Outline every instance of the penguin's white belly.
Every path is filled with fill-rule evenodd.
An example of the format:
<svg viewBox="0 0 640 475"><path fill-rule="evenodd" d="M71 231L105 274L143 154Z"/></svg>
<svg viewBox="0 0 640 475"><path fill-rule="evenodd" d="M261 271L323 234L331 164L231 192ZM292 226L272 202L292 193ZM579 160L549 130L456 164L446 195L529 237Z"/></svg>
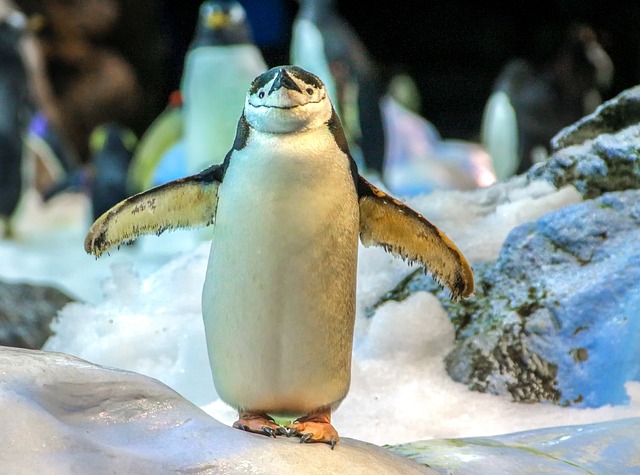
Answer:
<svg viewBox="0 0 640 475"><path fill-rule="evenodd" d="M289 151L285 149L266 157L237 166L232 160L219 191L219 202L208 269L203 295L203 310L214 383L221 399L238 409L259 410L272 414L294 416L329 406L335 406L345 397L349 386L355 303L358 231L358 205L348 163L336 163L328 158L320 165L296 146Z"/></svg>

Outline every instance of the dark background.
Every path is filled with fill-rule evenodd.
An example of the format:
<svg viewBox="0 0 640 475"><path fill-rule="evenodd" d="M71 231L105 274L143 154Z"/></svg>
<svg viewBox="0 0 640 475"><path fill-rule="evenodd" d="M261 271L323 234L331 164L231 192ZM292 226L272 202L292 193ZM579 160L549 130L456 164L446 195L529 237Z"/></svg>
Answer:
<svg viewBox="0 0 640 475"><path fill-rule="evenodd" d="M493 4L456 0L441 2L406 0L376 3L354 0L336 0L338 11L359 36L371 55L387 71L407 72L419 86L422 104L422 115L436 126L443 137L477 140L483 109L495 79L507 61L517 56L539 65L550 60L564 39L568 28L576 22L586 23L596 31L602 44L614 62L615 72L613 85L603 96L607 99L640 82L640 1L566 0L528 2L515 0ZM62 121L70 130L83 161L87 160L87 137L92 128L109 119L131 127L139 137L166 105L171 92L179 86L185 54L194 32L200 0L15 0L28 15L45 17L39 36L43 43L49 77L63 114ZM289 63L290 30L298 8L297 0L240 0L246 9L255 39L269 66ZM132 68L134 78L125 83L133 93L114 80L116 71L125 72ZM116 5L118 12L116 23L105 22L107 5ZM121 61L118 65L104 60L115 53Z"/></svg>
<svg viewBox="0 0 640 475"><path fill-rule="evenodd" d="M387 68L407 71L420 87L423 116L435 124L445 138L475 139L478 133L483 108L495 78L506 61L518 55L538 64L547 61L559 46L569 26L577 22L588 23L597 33L600 41L611 57L616 68L613 85L605 99L640 82L640 1L617 2L589 0L545 1L533 2L518 0L487 5L483 2L450 1L446 2L403 1L375 4L354 0L337 0L338 10L358 34L373 57ZM298 8L295 0L240 0L247 10L256 39L270 66L287 63L291 24ZM177 56L181 59L190 37L200 1L178 1L165 3L166 13L177 28L174 46ZM178 80L180 64L171 73L174 84ZM270 7L281 12L275 15L264 14Z"/></svg>

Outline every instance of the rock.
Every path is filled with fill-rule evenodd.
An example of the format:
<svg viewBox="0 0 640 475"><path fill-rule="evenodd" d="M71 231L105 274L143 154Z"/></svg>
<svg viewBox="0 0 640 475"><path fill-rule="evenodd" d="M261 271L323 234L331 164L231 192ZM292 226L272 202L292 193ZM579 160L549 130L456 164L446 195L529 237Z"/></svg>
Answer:
<svg viewBox="0 0 640 475"><path fill-rule="evenodd" d="M596 110L570 126L566 127L553 137L551 141L552 151L556 151L570 146L582 144L586 141L595 139L602 134L614 134L628 127L640 123L640 85L621 92L615 97L598 106Z"/></svg>
<svg viewBox="0 0 640 475"><path fill-rule="evenodd" d="M431 279L416 272L408 276L371 308L369 314L387 300L402 300L417 290L434 292L448 312L456 328L456 348L447 358L447 368L452 377L475 390L511 395L514 400L527 402L550 401L560 404L593 407L609 404L622 404L629 400L624 385L626 381L640 379L640 353L636 343L640 335L640 301L639 276L640 251L634 244L640 236L640 208L636 201L640 195L640 94L640 87L626 91L556 137L555 147L559 148L548 161L535 166L525 175L508 181L514 183L523 178L530 183L545 181L557 187L574 186L587 201L553 212L516 228L510 233L496 262L473 263L477 289L475 297L453 304Z"/></svg>
<svg viewBox="0 0 640 475"><path fill-rule="evenodd" d="M88 473L146 474L205 473L228 474L280 473L419 474L439 473L378 446L343 437L333 451L327 444L300 444L298 438L270 438L233 429L220 423L158 381L138 374L99 366L65 354L0 347L0 366L2 373L0 416L3 442L0 446L3 473L83 474Z"/></svg>
<svg viewBox="0 0 640 475"><path fill-rule="evenodd" d="M0 282L0 345L36 349L40 349L47 339L52 334L49 328L49 324L63 306L74 300L61 291L53 287L27 284L15 284Z"/></svg>
<svg viewBox="0 0 640 475"><path fill-rule="evenodd" d="M640 440L637 436L640 432L640 417L585 425L541 429L499 436L425 441L388 447L393 451L426 465L441 473L456 475L486 475L503 474L518 475L550 473L563 474L635 474L640 472Z"/></svg>
<svg viewBox="0 0 640 475"><path fill-rule="evenodd" d="M553 140L555 153L546 161L531 168L527 174L530 179L544 179L558 187L573 184L585 198L594 198L606 192L640 188L640 120L640 86L626 91L597 109L594 113L560 132Z"/></svg>
<svg viewBox="0 0 640 475"><path fill-rule="evenodd" d="M470 262L481 262L495 260L505 239L511 230L522 223L537 219L548 212L582 201L582 195L571 185L558 189L546 180L529 180L526 176L520 175L491 186L474 190L437 190L431 193L408 198L407 203L446 233L462 251Z"/></svg>
<svg viewBox="0 0 640 475"><path fill-rule="evenodd" d="M447 370L454 380L467 384L471 389L498 394L510 394L513 400L526 402L549 401L560 404L591 407L628 402L624 383L631 380L640 380L640 292L640 247L630 244L640 242L640 190L612 193L549 213L537 221L523 224L510 233L496 262L473 265L477 288L474 298L456 303L452 302L436 287L431 279L415 273L388 295L388 299L401 300L418 289L436 292L456 325L456 347L446 358Z"/></svg>

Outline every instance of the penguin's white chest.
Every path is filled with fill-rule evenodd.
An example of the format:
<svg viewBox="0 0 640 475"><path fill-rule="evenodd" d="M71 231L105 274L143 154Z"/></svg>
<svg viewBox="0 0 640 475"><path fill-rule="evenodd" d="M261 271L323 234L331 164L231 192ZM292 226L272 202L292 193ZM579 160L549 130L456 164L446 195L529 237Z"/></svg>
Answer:
<svg viewBox="0 0 640 475"><path fill-rule="evenodd" d="M341 153L328 131L324 133L288 135L286 141L276 136L252 136L245 148L233 156L219 191L219 200L211 252L203 296L203 312L214 381L221 398L238 409L261 410L272 414L295 415L338 404L346 394L349 384L354 317L359 215L356 194L347 157Z"/></svg>

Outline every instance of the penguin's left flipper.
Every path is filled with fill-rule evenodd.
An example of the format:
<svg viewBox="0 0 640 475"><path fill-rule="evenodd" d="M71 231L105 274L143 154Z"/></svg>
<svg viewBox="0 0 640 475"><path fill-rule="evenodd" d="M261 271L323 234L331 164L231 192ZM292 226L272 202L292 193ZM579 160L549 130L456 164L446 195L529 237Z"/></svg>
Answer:
<svg viewBox="0 0 640 475"><path fill-rule="evenodd" d="M378 245L389 252L412 263L419 263L441 284L449 289L452 299L469 296L473 293L474 285L473 273L465 257L448 237L419 213L374 186L361 176L358 176L358 191L360 215L360 238L364 246Z"/></svg>
<svg viewBox="0 0 640 475"><path fill-rule="evenodd" d="M98 257L113 247L129 242L142 235L149 234L159 234L168 229L191 228L213 224L218 200L218 188L224 172L223 165L215 165L195 175L175 180L127 198L110 209L97 219L90 228L85 240L85 251Z"/></svg>

